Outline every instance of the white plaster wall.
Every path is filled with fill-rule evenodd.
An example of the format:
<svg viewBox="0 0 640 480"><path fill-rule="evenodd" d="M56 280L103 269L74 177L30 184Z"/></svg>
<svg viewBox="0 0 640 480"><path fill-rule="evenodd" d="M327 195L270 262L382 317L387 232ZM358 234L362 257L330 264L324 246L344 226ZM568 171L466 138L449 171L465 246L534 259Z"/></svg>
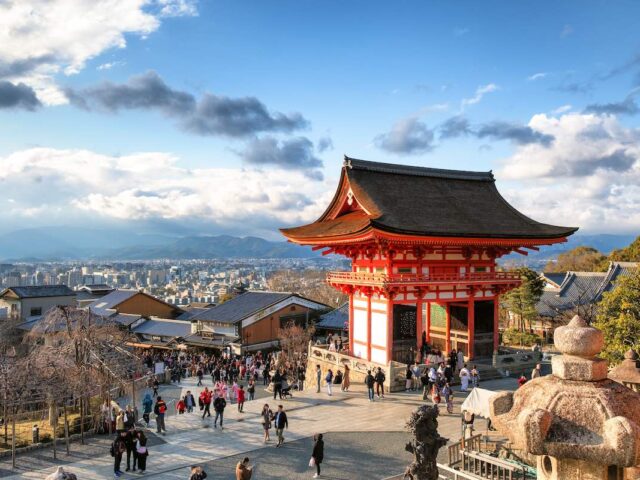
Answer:
<svg viewBox="0 0 640 480"><path fill-rule="evenodd" d="M387 338L387 315L382 313L374 312L372 314L372 344L382 346L386 346Z"/></svg>
<svg viewBox="0 0 640 480"><path fill-rule="evenodd" d="M387 359L386 350L384 350L376 348L372 348L371 352L371 356L372 358L370 360L377 363L386 364Z"/></svg>
<svg viewBox="0 0 640 480"><path fill-rule="evenodd" d="M367 342L367 314L366 310L354 309L353 313L354 317L354 327L353 338L358 341Z"/></svg>
<svg viewBox="0 0 640 480"><path fill-rule="evenodd" d="M356 357L362 358L366 358L367 356L367 351L365 346L356 343L355 345L354 343L354 353Z"/></svg>

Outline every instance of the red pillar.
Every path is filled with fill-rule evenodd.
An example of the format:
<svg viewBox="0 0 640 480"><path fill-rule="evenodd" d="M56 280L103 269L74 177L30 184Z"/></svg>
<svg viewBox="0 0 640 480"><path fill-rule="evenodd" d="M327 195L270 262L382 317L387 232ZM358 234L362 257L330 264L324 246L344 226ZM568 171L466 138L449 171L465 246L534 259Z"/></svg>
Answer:
<svg viewBox="0 0 640 480"><path fill-rule="evenodd" d="M427 300L426 305L426 334L427 342L431 341L430 337L431 319L431 304Z"/></svg>
<svg viewBox="0 0 640 480"><path fill-rule="evenodd" d="M352 355L354 354L354 308L353 304L354 300L354 294L350 292L349 297L349 326L348 324L349 332L349 354Z"/></svg>
<svg viewBox="0 0 640 480"><path fill-rule="evenodd" d="M367 360L371 361L371 354L372 332L372 307L371 294L368 294L367 297Z"/></svg>
<svg viewBox="0 0 640 480"><path fill-rule="evenodd" d="M474 356L475 329L475 301L473 297L471 297L468 302L468 358L473 360Z"/></svg>
<svg viewBox="0 0 640 480"><path fill-rule="evenodd" d="M493 349L495 353L498 350L499 340L499 295L494 295L494 311L493 334Z"/></svg>
<svg viewBox="0 0 640 480"><path fill-rule="evenodd" d="M393 299L390 295L387 300L387 343L386 347L387 353L387 363L392 360L393 350Z"/></svg>
<svg viewBox="0 0 640 480"><path fill-rule="evenodd" d="M417 309L416 322L416 326L417 346L419 350L422 345L423 320L422 309L423 301L419 299L416 304Z"/></svg>
<svg viewBox="0 0 640 480"><path fill-rule="evenodd" d="M446 353L448 354L451 350L451 331L450 312L449 303L446 303Z"/></svg>

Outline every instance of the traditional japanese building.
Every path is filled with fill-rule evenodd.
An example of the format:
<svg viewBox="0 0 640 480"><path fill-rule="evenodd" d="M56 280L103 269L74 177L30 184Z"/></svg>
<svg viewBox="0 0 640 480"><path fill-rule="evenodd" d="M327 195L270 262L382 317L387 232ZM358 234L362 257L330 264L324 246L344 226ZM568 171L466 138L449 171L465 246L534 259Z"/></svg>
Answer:
<svg viewBox="0 0 640 480"><path fill-rule="evenodd" d="M353 261L351 272L331 272L327 281L337 289L349 295L349 314L350 350L352 355L381 364L394 360L402 362L411 361L423 334L429 342L442 350L461 349L468 358L491 356L498 344L498 306L500 295L521 283L516 274L497 270L497 258L512 252L524 254L541 246L564 242L577 228L555 226L536 222L515 209L498 193L493 173L446 170L363 161L345 157L338 189L330 205L320 218L311 224L281 230L289 241L347 257Z"/></svg>

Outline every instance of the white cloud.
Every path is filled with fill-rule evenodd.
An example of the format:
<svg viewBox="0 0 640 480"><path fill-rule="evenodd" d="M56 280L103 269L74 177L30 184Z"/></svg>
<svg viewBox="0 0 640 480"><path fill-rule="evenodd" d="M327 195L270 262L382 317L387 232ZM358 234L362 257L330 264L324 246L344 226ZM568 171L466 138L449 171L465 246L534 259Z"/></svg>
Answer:
<svg viewBox="0 0 640 480"><path fill-rule="evenodd" d="M120 61L114 61L112 62L108 62L101 64L95 69L99 70L109 70L115 67L124 66L126 62Z"/></svg>
<svg viewBox="0 0 640 480"><path fill-rule="evenodd" d="M4 66L5 78L15 82L22 82L34 88L40 100L47 104L66 103L66 98L56 85L55 78L57 74L73 75L81 71L89 60L112 48L125 48L127 34L145 36L156 30L160 24L159 17L193 14L194 2L183 0L135 0L11 0L7 2L0 1L0 67Z"/></svg>
<svg viewBox="0 0 640 480"><path fill-rule="evenodd" d="M486 94L499 90L499 86L493 83L488 84L480 86L477 88L473 97L462 100L462 107L479 103Z"/></svg>
<svg viewBox="0 0 640 480"><path fill-rule="evenodd" d="M529 76L527 79L529 81L536 81L544 78L549 74L545 72L544 72L540 72Z"/></svg>
<svg viewBox="0 0 640 480"><path fill-rule="evenodd" d="M553 110L551 113L555 115L559 115L565 113L569 111L573 108L573 106L569 104L565 104L567 105L563 105Z"/></svg>
<svg viewBox="0 0 640 480"><path fill-rule="evenodd" d="M47 148L36 148L15 152L0 159L0 185L6 198L12 198L8 217L4 221L19 226L26 215L42 224L60 219L67 221L72 218L139 221L143 220L188 221L217 225L223 228L241 228L248 233L257 231L259 225L283 226L311 221L318 217L330 201L333 186L311 181L301 173L293 171L220 168L187 169L181 166L178 158L168 153L156 152L135 153L123 156L108 156L85 150L62 150Z"/></svg>
<svg viewBox="0 0 640 480"><path fill-rule="evenodd" d="M554 142L547 146L532 144L519 146L512 156L504 160L496 176L500 181L511 180L510 184L515 186L503 192L512 203L538 220L556 224L577 226L594 231L616 231L637 232L640 227L640 129L627 128L621 125L615 117L580 114L573 113L557 117L540 114L532 117L528 125L535 130L554 137Z"/></svg>

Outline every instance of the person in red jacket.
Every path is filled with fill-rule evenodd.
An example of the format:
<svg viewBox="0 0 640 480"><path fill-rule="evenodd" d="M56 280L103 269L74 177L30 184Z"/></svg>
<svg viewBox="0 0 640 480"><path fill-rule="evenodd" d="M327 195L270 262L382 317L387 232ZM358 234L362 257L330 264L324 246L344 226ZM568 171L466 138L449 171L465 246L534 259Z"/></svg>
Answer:
<svg viewBox="0 0 640 480"><path fill-rule="evenodd" d="M518 380L518 384L520 388L521 387L527 382L527 379L525 375L523 373Z"/></svg>
<svg viewBox="0 0 640 480"><path fill-rule="evenodd" d="M184 399L180 399L177 403L176 405L176 409L178 412L178 414L184 414L186 409L186 405Z"/></svg>
<svg viewBox="0 0 640 480"><path fill-rule="evenodd" d="M205 388L201 393L199 398L201 401L204 408L202 417L203 419L206 415L207 416L211 417L210 408L211 403L212 399L212 392L208 390L208 387L205 387Z"/></svg>
<svg viewBox="0 0 640 480"><path fill-rule="evenodd" d="M237 392L238 412L244 413L243 412L243 408L245 400L245 393L243 385L240 385L238 390Z"/></svg>

